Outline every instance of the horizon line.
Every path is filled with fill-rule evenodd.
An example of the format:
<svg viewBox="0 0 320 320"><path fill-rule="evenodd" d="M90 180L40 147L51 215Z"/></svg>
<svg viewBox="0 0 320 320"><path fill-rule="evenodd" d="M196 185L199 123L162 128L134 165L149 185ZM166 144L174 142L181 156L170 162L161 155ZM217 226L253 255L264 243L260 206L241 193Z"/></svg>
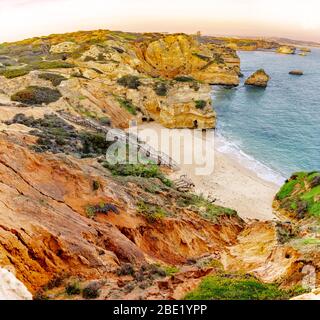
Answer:
<svg viewBox="0 0 320 320"><path fill-rule="evenodd" d="M136 34L145 34L149 33L166 34L177 34L196 35L197 31L194 33L189 33L181 31L182 32L158 31L141 31L141 32L125 30L126 29L120 30L114 30L106 28L98 28L96 29L79 29L75 31L70 31L54 33L50 33L45 35L33 36L22 38L16 40L10 41L1 41L0 39L0 44L13 43L35 38L45 38L54 35L61 35L70 33L87 32L91 32L95 31L100 30L115 32L122 32ZM308 43L318 45L320 45L320 42L312 40L305 40L282 36L268 35L270 36L251 36L247 35L227 34L201 34L202 37L210 37L233 38L244 39L261 40L272 41L283 40L287 40L291 41Z"/></svg>

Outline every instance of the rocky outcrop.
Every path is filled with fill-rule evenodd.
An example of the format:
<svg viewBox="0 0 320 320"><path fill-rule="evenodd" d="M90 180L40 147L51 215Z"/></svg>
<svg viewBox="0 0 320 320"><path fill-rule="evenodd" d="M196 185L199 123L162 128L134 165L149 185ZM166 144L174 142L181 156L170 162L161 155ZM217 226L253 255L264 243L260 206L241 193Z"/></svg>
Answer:
<svg viewBox="0 0 320 320"><path fill-rule="evenodd" d="M183 34L165 36L148 44L142 43L139 47L138 55L142 62L142 67L144 71L153 76L159 76L169 78L174 78L180 76L190 76L197 80L210 84L221 84L234 86L239 84L238 71L239 73L239 59L234 51L221 46L199 44L194 38Z"/></svg>
<svg viewBox="0 0 320 320"><path fill-rule="evenodd" d="M72 53L79 49L79 45L73 42L63 42L56 45L51 46L50 51L50 52L55 54L64 53Z"/></svg>
<svg viewBox="0 0 320 320"><path fill-rule="evenodd" d="M12 273L5 269L0 268L0 300L29 300L33 299L31 294L23 284L23 283L18 280Z"/></svg>
<svg viewBox="0 0 320 320"><path fill-rule="evenodd" d="M296 297L291 299L292 300L301 300L299 301L306 300L320 300L320 289L315 289L317 290L313 290L311 293L307 293Z"/></svg>
<svg viewBox="0 0 320 320"><path fill-rule="evenodd" d="M283 45L278 48L276 52L280 54L295 54L296 52L296 48L292 46Z"/></svg>
<svg viewBox="0 0 320 320"><path fill-rule="evenodd" d="M250 39L242 38L234 37L236 38L222 37L217 37L206 36L202 37L204 41L213 42L211 43L221 44L225 45L234 50L241 51L253 51L274 50L278 48L279 47L279 43L275 41L270 40L258 39Z"/></svg>
<svg viewBox="0 0 320 320"><path fill-rule="evenodd" d="M79 275L85 279L101 279L102 275L117 279L117 270L123 263L130 263L137 268L143 264L159 262L163 264L186 264L188 259L195 259L199 256L221 251L233 242L245 223L236 216L221 215L217 220L211 222L203 218L191 207L181 205L184 195L172 188L165 187L158 179L128 178L120 177L116 179L94 159L80 160L71 156L36 153L29 148L36 142L29 133L16 131L13 135L1 134L0 145L0 172L1 178L0 191L0 266L14 266L18 280L23 282L33 294L56 277L68 278ZM168 217L150 221L138 209L138 203L149 202L143 205L168 211ZM98 212L94 218L88 215L88 207L102 203L112 205L118 209L113 212ZM159 188L160 194L155 194L148 188Z"/></svg>
<svg viewBox="0 0 320 320"><path fill-rule="evenodd" d="M263 88L267 87L270 77L263 69L260 69L250 76L245 82L246 85L254 86L259 87L263 87Z"/></svg>
<svg viewBox="0 0 320 320"><path fill-rule="evenodd" d="M104 135L111 128L126 128L130 121L156 121L170 128L211 128L215 126L215 113L212 108L210 84L236 85L240 74L239 61L235 51L221 44L200 41L188 35L130 34L100 30L95 32L83 32L65 35L55 35L39 40L31 39L19 43L2 45L0 51L2 55L10 56L11 67L0 67L0 266L14 270L17 277L37 299L75 299L87 298L85 288L95 292L94 298L107 299L180 299L196 287L205 276L221 272L247 272L255 275L265 282L276 282L288 287L302 282L305 265L318 268L320 259L316 236L311 234L309 222L296 232L294 223L244 222L233 210L215 205L210 199L180 190L166 175L170 169L155 165L132 167L128 165L111 166L103 160L108 146ZM270 79L263 71L254 75L252 84L262 86ZM300 203L293 207L289 198L290 208L305 213L317 209L317 205L311 208ZM311 189L317 186L320 178L316 175L305 181L304 186ZM275 210L288 209L278 195ZM307 204L312 205L319 201L318 196ZM25 290L20 296L31 298Z"/></svg>
<svg viewBox="0 0 320 320"><path fill-rule="evenodd" d="M115 127L127 128L130 120L145 121L154 120L169 128L215 128L216 117L212 107L210 84L220 84L233 86L239 84L240 61L234 50L221 45L201 44L192 37L184 34L165 35L159 34L143 35L136 41L131 41L124 37L106 39L108 32L102 32L100 44L90 44L90 33L68 34L66 37L74 40L65 42L62 35L51 36L44 40L42 46L48 48L56 60L47 61L47 51L43 57L38 53L41 61L27 66L19 66L19 71L0 70L5 76L0 76L0 82L3 93L8 99L29 87L49 88L60 92L62 96L57 102L49 103L51 108L75 113L88 114L99 119L108 118ZM10 43L3 49L3 53L10 54ZM19 59L16 55L11 53L13 59ZM82 42L84 37L88 42ZM43 67L48 71L41 71ZM97 36L93 31L92 36Z"/></svg>
<svg viewBox="0 0 320 320"><path fill-rule="evenodd" d="M293 70L288 73L291 75L296 75L301 76L305 73L301 70Z"/></svg>

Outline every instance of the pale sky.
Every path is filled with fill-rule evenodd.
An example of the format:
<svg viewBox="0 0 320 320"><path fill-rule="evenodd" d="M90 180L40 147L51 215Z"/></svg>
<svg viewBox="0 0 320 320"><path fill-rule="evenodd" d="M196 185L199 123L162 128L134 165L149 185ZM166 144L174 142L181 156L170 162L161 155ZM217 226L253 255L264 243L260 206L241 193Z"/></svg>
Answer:
<svg viewBox="0 0 320 320"><path fill-rule="evenodd" d="M216 35L269 36L286 37L303 40L309 40L320 41L320 0L186 0L0 0L0 42L17 40L29 37L82 30L103 29L144 32L158 31L163 32L179 32L194 33L200 29L203 34Z"/></svg>

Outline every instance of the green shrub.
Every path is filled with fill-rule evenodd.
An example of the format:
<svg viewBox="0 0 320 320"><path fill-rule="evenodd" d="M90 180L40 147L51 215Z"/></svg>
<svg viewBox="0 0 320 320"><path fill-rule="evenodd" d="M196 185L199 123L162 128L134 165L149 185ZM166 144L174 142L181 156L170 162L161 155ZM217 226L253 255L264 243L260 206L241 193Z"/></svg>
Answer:
<svg viewBox="0 0 320 320"><path fill-rule="evenodd" d="M197 289L187 294L185 299L190 300L287 300L294 296L304 293L305 291L298 287L294 288L291 290L282 290L275 284L266 284L249 275L227 275L207 276L209 277L204 278Z"/></svg>
<svg viewBox="0 0 320 320"><path fill-rule="evenodd" d="M38 137L37 145L32 148L38 152L44 152L49 151L53 153L62 153L71 154L83 157L93 157L103 155L105 155L107 150L111 143L107 142L104 134L91 132L79 132L75 130L75 128L56 115L45 115L44 118L35 119L32 117L27 117L23 114L18 114L11 120L6 122L7 125L11 125L16 123L24 125L34 129L30 133Z"/></svg>
<svg viewBox="0 0 320 320"><path fill-rule="evenodd" d="M320 217L320 202L314 202L316 203L312 203L309 207L309 213L313 216Z"/></svg>
<svg viewBox="0 0 320 320"><path fill-rule="evenodd" d="M106 139L105 134L101 133L100 133L81 132L83 133L80 133L80 137L83 145L83 149L82 152L86 154L96 154L101 155L106 154L107 149L110 145L110 142L107 142Z"/></svg>
<svg viewBox="0 0 320 320"><path fill-rule="evenodd" d="M201 110L205 108L207 106L207 102L203 100L196 100L195 103L197 109L201 109Z"/></svg>
<svg viewBox="0 0 320 320"><path fill-rule="evenodd" d="M86 214L87 218L92 219L96 216L96 213L93 206L87 206L85 212L86 210Z"/></svg>
<svg viewBox="0 0 320 320"><path fill-rule="evenodd" d="M141 84L139 77L130 75L126 75L117 80L118 84L119 84L127 88L132 89L138 89L138 88Z"/></svg>
<svg viewBox="0 0 320 320"><path fill-rule="evenodd" d="M125 276L129 275L134 276L135 272L133 265L130 263L126 263L122 265L121 266L117 271L117 275L120 276Z"/></svg>
<svg viewBox="0 0 320 320"><path fill-rule="evenodd" d="M16 93L15 94L11 96L11 100L31 105L35 104L36 105L43 104L48 104L54 102L55 102L61 98L61 95L59 91L51 88L34 86L30 86L25 89Z"/></svg>
<svg viewBox="0 0 320 320"><path fill-rule="evenodd" d="M195 80L194 78L186 76L178 76L174 78L175 81L182 82L194 82Z"/></svg>
<svg viewBox="0 0 320 320"><path fill-rule="evenodd" d="M61 82L66 80L68 79L63 76L58 74L52 73L43 73L38 75L38 78L51 82L53 86L58 86L62 83Z"/></svg>
<svg viewBox="0 0 320 320"><path fill-rule="evenodd" d="M129 100L121 98L117 98L118 102L122 108L126 109L127 111L133 115L137 115L137 111L136 108Z"/></svg>
<svg viewBox="0 0 320 320"><path fill-rule="evenodd" d="M65 289L66 293L66 294L70 296L75 295L79 295L81 292L81 290L79 282L73 282L68 284L67 285Z"/></svg>
<svg viewBox="0 0 320 320"><path fill-rule="evenodd" d="M41 70L52 69L67 68L71 68L75 67L75 65L62 61L40 61L38 62L37 62L30 64L33 70Z"/></svg>
<svg viewBox="0 0 320 320"><path fill-rule="evenodd" d="M130 176L148 178L157 178L162 181L162 183L169 187L173 186L172 185L172 182L163 175L159 168L160 167L155 164L120 164L112 165L107 162L106 161L103 165L103 166L111 171L113 175L118 176Z"/></svg>
<svg viewBox="0 0 320 320"><path fill-rule="evenodd" d="M175 274L180 272L180 269L175 266L167 266L163 268L165 269L164 270L167 276L171 276Z"/></svg>
<svg viewBox="0 0 320 320"><path fill-rule="evenodd" d="M97 282L93 282L88 285L83 289L82 294L83 298L88 299L95 299L99 297L100 295L100 291L101 285Z"/></svg>
<svg viewBox="0 0 320 320"><path fill-rule="evenodd" d="M95 180L96 181L93 181L92 187L94 191L95 191L99 190L101 186L100 187L100 182Z"/></svg>
<svg viewBox="0 0 320 320"><path fill-rule="evenodd" d="M163 208L159 206L154 204L150 204L143 201L139 201L137 204L137 209L138 213L144 216L148 221L148 222L153 223L166 217L170 216L170 214Z"/></svg>
<svg viewBox="0 0 320 320"><path fill-rule="evenodd" d="M156 83L156 84L154 88L154 90L158 96L166 96L168 92L168 89L165 83L161 82L160 82Z"/></svg>
<svg viewBox="0 0 320 320"><path fill-rule="evenodd" d="M216 222L216 219L221 216L235 216L238 214L235 210L215 205L208 200L201 196L193 194L184 194L179 200L177 204L182 207L188 207L192 210L196 212L204 218L214 222Z"/></svg>
<svg viewBox="0 0 320 320"><path fill-rule="evenodd" d="M280 200L282 200L289 196L293 191L298 182L297 180L290 180L292 181L288 181L280 190L277 194L277 198Z"/></svg>
<svg viewBox="0 0 320 320"><path fill-rule="evenodd" d="M30 70L31 69L25 68L18 68L16 69L5 69L0 71L0 75L1 75L7 78L7 79L11 79L23 76L29 74Z"/></svg>
<svg viewBox="0 0 320 320"><path fill-rule="evenodd" d="M279 200L280 204L280 208L284 209L288 211L292 214L295 214L297 219L302 219L308 216L320 217L320 172L312 172L308 173L304 172L299 172L292 175L290 179L284 184L276 196L276 200Z"/></svg>
<svg viewBox="0 0 320 320"><path fill-rule="evenodd" d="M118 209L115 205L108 203L109 204L102 202L96 205L90 205L86 207L86 214L88 218L92 219L97 215L95 214L102 213L107 214L111 212L116 213L114 214L119 214L119 210Z"/></svg>
<svg viewBox="0 0 320 320"><path fill-rule="evenodd" d="M95 61L97 60L93 57L89 56L85 56L84 61L86 62Z"/></svg>
<svg viewBox="0 0 320 320"><path fill-rule="evenodd" d="M100 124L107 126L110 126L111 124L111 120L107 117L101 117L97 120L101 123Z"/></svg>

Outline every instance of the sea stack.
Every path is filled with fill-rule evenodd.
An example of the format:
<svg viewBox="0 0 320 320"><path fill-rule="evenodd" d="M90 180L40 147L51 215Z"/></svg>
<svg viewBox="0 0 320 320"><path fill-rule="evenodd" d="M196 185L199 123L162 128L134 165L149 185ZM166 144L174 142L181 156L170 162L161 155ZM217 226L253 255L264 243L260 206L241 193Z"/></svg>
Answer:
<svg viewBox="0 0 320 320"><path fill-rule="evenodd" d="M266 73L264 69L260 69L257 71L248 78L245 83L247 85L259 87L266 88L270 79L270 76Z"/></svg>
<svg viewBox="0 0 320 320"><path fill-rule="evenodd" d="M305 73L301 70L293 70L289 72L290 75L294 75L301 76Z"/></svg>
<svg viewBox="0 0 320 320"><path fill-rule="evenodd" d="M301 53L302 52L311 53L311 49L310 48L302 47L304 48L300 48Z"/></svg>
<svg viewBox="0 0 320 320"><path fill-rule="evenodd" d="M296 52L296 48L292 46L288 46L284 45L285 46L281 46L277 49L277 53L284 54L295 54Z"/></svg>

